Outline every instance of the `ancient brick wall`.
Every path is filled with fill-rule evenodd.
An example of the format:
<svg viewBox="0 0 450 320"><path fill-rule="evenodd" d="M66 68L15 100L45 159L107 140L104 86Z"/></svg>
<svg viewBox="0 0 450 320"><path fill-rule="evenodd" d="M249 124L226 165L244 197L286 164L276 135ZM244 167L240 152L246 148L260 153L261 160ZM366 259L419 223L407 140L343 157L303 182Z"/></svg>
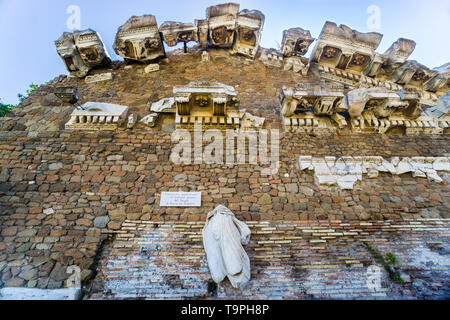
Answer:
<svg viewBox="0 0 450 320"><path fill-rule="evenodd" d="M323 156L327 155L436 156L448 154L448 136L423 136L419 137L371 135L326 136L315 137L299 134L289 134L282 138L280 148L281 168L275 176L261 177L259 167L246 164L227 168L218 165L174 165L169 160L172 145L169 133L150 134L146 132L125 133L83 133L62 131L31 134L20 132L1 133L0 177L1 237L2 285L22 285L54 288L63 286L66 278L65 266L80 265L87 280L95 267L95 256L101 254L101 243L111 234L118 234L118 239L135 237L135 229L126 223L126 219L143 223L175 223L194 222L202 226L208 212L220 204L228 206L244 221L269 224L271 220L289 223L338 220L344 224L348 221L368 220L381 222L385 220L406 221L413 219L436 219L449 218L449 187L447 182L440 184L406 174L399 176L384 174L375 179L365 179L357 184L354 191L342 191L335 187L317 187L311 172L300 172L296 165L299 155ZM159 201L161 191L202 191L202 208L160 208ZM169 246L168 255L184 253L186 245L191 246L189 238L182 237L179 247ZM204 280L208 277L204 262L197 271L199 279ZM189 294L168 291L166 296L181 297ZM204 281L197 285L196 296L205 290ZM200 243L197 238L194 248L200 255ZM289 240L301 247L302 238ZM254 286L264 288L264 282L255 281ZM255 297L268 297L268 293L255 293ZM186 266L186 276L194 269ZM440 241L446 241L447 234L443 233ZM178 229L169 232L175 237ZM415 240L425 243L423 238ZM448 181L448 174L442 177ZM168 274L161 270L161 276Z"/></svg>
<svg viewBox="0 0 450 320"><path fill-rule="evenodd" d="M419 136L352 134L341 131L340 135L289 134L282 130L277 97L281 86L318 80L312 73L306 78L291 71L284 71L217 50L211 52L211 62L201 62L200 51L188 54L170 53L168 61L161 62L161 72L146 74L143 65L113 64L114 80L87 84L84 80L62 76L39 88L22 106L0 121L0 286L23 286L43 288L61 288L68 277L66 266L76 265L81 268L85 284L98 272L90 298L140 296L151 298L219 298L223 297L268 298L374 297L364 286L362 274L375 261L363 244L368 242L381 253L393 252L398 256L401 270L409 274L412 280L405 284L391 283L384 272L386 297L448 297L448 220L450 211L448 173L440 173L444 183L431 182L423 178L415 178L409 173L398 176L385 173L374 179L365 178L351 191L316 185L312 171L300 172L298 165L298 156L367 156L400 157L423 156L437 157L450 155L449 135L423 135ZM197 80L218 81L235 87L241 101L241 108L267 118L267 127L280 129L280 170L268 178L261 175L262 166L246 164L233 166L213 165L177 165L170 162L172 119L164 118L155 127L146 131L122 128L117 132L73 132L63 130L74 108L59 101L53 93L56 86L72 85L78 88L81 103L89 101L107 102L125 105L141 117L147 115L149 102L172 96L172 87ZM253 239L249 246L253 278L249 292L238 293L226 283L216 288L211 284L199 233L208 213L220 204L225 205L252 227ZM202 191L202 208L163 208L158 205L161 191ZM316 235L304 231L325 228ZM136 274L143 278L131 280ZM437 265L426 265L429 260Z"/></svg>

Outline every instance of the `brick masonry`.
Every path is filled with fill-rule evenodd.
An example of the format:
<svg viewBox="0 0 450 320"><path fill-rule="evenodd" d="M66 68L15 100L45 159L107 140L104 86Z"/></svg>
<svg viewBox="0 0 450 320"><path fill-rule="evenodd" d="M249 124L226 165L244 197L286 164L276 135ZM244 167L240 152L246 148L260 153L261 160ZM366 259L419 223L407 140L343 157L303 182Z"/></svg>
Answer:
<svg viewBox="0 0 450 320"><path fill-rule="evenodd" d="M295 73L266 67L260 63L237 57L227 57L217 50L210 64L200 64L200 54L172 55L162 64L160 73L144 74L144 66L114 63L114 81L87 84L82 80L62 76L39 88L19 109L0 121L0 286L19 286L45 288L61 288L68 277L66 266L76 265L81 268L83 283L93 285L88 297L93 299L141 297L148 298L256 298L310 299L315 298L444 298L449 296L448 221L450 210L449 174L442 174L445 183L440 184L406 174L399 176L381 173L377 179L364 179L351 191L343 191L335 187L317 187L312 172L300 172L297 167L298 156L381 156L385 157L450 156L449 136L361 135L343 132L339 135L313 135L281 132L280 151L281 169L271 177L261 177L261 167L247 164L231 167L216 165L174 165L168 160L173 146L165 118L153 130L122 130L118 132L72 132L63 130L73 108L59 102L52 92L56 85L77 85L82 101L108 102L131 106L131 112L144 116L148 113L148 103L170 96L173 85L182 85L194 80L213 80L236 86L241 99L241 106L256 115L267 117L269 127L280 128L277 94L282 84L292 85L299 81L316 81L313 74L305 78ZM237 292L226 281L216 289L211 283L202 245L200 232L207 214L219 204L224 204L250 225L253 232L252 241L248 247L253 278L247 291ZM395 283L383 272L384 293L375 295L365 285L366 268L375 261L363 243L368 243L381 254L392 252L398 257L400 271L409 276L409 282ZM202 191L202 208L161 208L158 201L162 191Z"/></svg>

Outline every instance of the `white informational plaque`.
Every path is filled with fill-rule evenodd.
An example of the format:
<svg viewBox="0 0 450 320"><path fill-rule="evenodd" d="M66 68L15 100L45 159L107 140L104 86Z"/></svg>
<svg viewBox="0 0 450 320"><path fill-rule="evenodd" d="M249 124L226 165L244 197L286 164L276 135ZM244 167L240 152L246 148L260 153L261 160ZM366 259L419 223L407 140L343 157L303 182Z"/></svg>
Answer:
<svg viewBox="0 0 450 320"><path fill-rule="evenodd" d="M202 192L162 192L160 202L160 207L201 207L201 200Z"/></svg>

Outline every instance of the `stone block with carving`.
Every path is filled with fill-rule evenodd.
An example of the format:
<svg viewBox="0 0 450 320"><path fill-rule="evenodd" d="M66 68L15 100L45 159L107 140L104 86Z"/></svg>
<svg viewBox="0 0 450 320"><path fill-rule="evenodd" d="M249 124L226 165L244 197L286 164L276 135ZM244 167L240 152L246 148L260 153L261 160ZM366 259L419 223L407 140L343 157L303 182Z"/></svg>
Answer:
<svg viewBox="0 0 450 320"><path fill-rule="evenodd" d="M175 100L172 96L171 98L165 98L158 101L154 103L151 103L150 107L150 111L152 112L159 113L176 113L176 109Z"/></svg>
<svg viewBox="0 0 450 320"><path fill-rule="evenodd" d="M383 36L378 33L362 33L343 25L338 26L332 22L327 21L311 54L311 60L322 65L358 74L362 73L376 56L375 50L378 48Z"/></svg>
<svg viewBox="0 0 450 320"><path fill-rule="evenodd" d="M282 114L285 128L290 131L311 132L325 132L330 131L332 132L336 130L336 125L341 128L347 124L344 117L335 115L339 112L344 112L347 110L341 104L344 97L342 86L330 86L307 84L302 84L294 88L292 87L283 86L279 96Z"/></svg>
<svg viewBox="0 0 450 320"><path fill-rule="evenodd" d="M412 60L404 63L394 72L393 77L393 81L401 85L411 85L422 86L426 82L438 74L438 71L433 71L429 69L425 66L416 61Z"/></svg>
<svg viewBox="0 0 450 320"><path fill-rule="evenodd" d="M260 54L259 60L265 64L266 66L280 68L283 66L283 55L278 51L274 49L267 49L263 48L261 51L261 56Z"/></svg>
<svg viewBox="0 0 450 320"><path fill-rule="evenodd" d="M80 78L84 77L95 67L108 64L110 61L109 55L99 34L91 29L80 31L76 31L72 33L66 32L57 40L55 42L56 48L58 53L63 60L68 71L73 75Z"/></svg>
<svg viewBox="0 0 450 320"><path fill-rule="evenodd" d="M258 50L262 32L264 26L265 18L264 14L257 10L245 10L240 11L237 17L236 24L236 39L233 48L233 52L249 57L253 59L256 55Z"/></svg>
<svg viewBox="0 0 450 320"><path fill-rule="evenodd" d="M69 121L64 127L68 130L83 130L87 131L110 130L117 130L127 119L128 107L114 104L94 102L88 102L81 106L81 110L74 110Z"/></svg>
<svg viewBox="0 0 450 320"><path fill-rule="evenodd" d="M422 110L419 103L420 97L418 90L413 87L407 87L397 92L391 91L379 86L378 88L362 88L350 91L342 103L348 108L351 119L352 130L356 132L373 132L384 133L388 130L397 127L404 128L407 133L413 133L418 131L432 134L439 133L440 129L440 125L432 119L423 114Z"/></svg>
<svg viewBox="0 0 450 320"><path fill-rule="evenodd" d="M126 59L144 62L148 62L153 61L159 58L165 57L165 52L159 31L155 16L151 15L144 15L139 17L135 16L131 17L127 22L118 29L114 45L114 49L118 55Z"/></svg>
<svg viewBox="0 0 450 320"><path fill-rule="evenodd" d="M209 29L209 41L212 46L220 47L225 48L229 48L233 47L236 30L236 23L240 5L233 3L227 3L214 6L208 7L206 13Z"/></svg>
<svg viewBox="0 0 450 320"><path fill-rule="evenodd" d="M251 232L247 225L236 218L232 211L221 205L207 215L207 219L203 232L203 241L208 263L212 278L215 283L219 284L227 277L234 288L244 289L250 280L251 276L250 267L250 260L243 246L248 244L250 240Z"/></svg>
<svg viewBox="0 0 450 320"><path fill-rule="evenodd" d="M409 57L413 52L415 50L416 44L413 40L403 38L399 38L396 42L394 42L386 52L381 56L383 68L387 74L393 74L400 66L406 62ZM377 64L376 71L371 71L372 76L376 76L380 66Z"/></svg>
<svg viewBox="0 0 450 320"><path fill-rule="evenodd" d="M192 42L190 41L198 42L198 32L197 28L194 24L190 23L185 23L168 21L163 23L160 27L159 30L161 34L163 39L169 47L173 47L182 42L185 43Z"/></svg>
<svg viewBox="0 0 450 320"><path fill-rule="evenodd" d="M404 158L394 157L388 160L378 156L357 156L337 157L331 156L320 158L315 158L311 156L299 156L299 167L300 171L310 170L314 172L315 183L320 186L330 186L337 185L340 189L347 190L353 190L356 182L362 181L364 173L370 178L377 178L380 172L389 173L395 175L399 175L411 173L413 177L421 177L426 178L430 181L439 183L443 182L442 178L438 175L438 172L450 172L450 159L446 157L418 157Z"/></svg>
<svg viewBox="0 0 450 320"><path fill-rule="evenodd" d="M289 57L293 55L304 56L307 52L310 46L315 39L311 36L310 31L299 28L291 28L283 32L283 37L281 45L283 55L286 57Z"/></svg>
<svg viewBox="0 0 450 320"><path fill-rule="evenodd" d="M234 127L239 126L240 120L238 116L230 116L239 112L239 100L236 92L234 88L220 83L203 81L205 82L192 82L186 86L177 86L173 89L176 108L176 123L177 127L189 127L197 123L210 126Z"/></svg>
<svg viewBox="0 0 450 320"><path fill-rule="evenodd" d="M106 73L102 73L88 76L85 78L85 82L88 83L92 83L104 81L109 81L114 79L114 75L110 72Z"/></svg>

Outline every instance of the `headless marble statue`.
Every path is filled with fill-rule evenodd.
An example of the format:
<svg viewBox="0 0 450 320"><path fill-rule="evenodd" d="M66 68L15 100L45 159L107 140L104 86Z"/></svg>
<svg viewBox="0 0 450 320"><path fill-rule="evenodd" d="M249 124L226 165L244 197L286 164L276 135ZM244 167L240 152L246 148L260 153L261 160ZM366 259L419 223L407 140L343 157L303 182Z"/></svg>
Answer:
<svg viewBox="0 0 450 320"><path fill-rule="evenodd" d="M203 239L209 267L213 280L218 284L228 277L233 287L243 289L250 280L250 260L242 245L249 244L251 231L246 224L236 219L232 211L221 205L208 214L206 224L203 230Z"/></svg>

